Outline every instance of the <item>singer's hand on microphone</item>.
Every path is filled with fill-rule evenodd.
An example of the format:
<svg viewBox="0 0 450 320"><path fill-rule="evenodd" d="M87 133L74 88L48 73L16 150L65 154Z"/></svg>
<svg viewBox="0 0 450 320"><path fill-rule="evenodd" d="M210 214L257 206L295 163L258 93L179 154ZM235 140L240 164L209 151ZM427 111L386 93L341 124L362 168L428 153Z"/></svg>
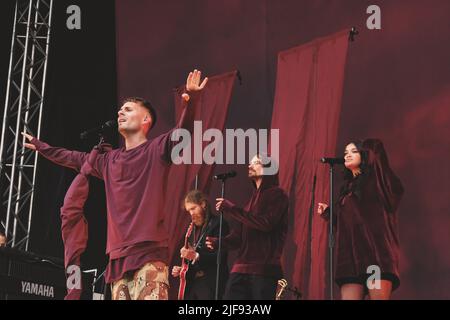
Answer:
<svg viewBox="0 0 450 320"><path fill-rule="evenodd" d="M30 135L25 132L22 132L22 134L27 140L27 141L31 142L34 137ZM36 150L36 146L34 144L28 143L24 143L24 146L29 149L34 150Z"/></svg>
<svg viewBox="0 0 450 320"><path fill-rule="evenodd" d="M216 198L216 209L217 211L221 211L224 210L229 209L234 206L234 204L228 200L223 198Z"/></svg>

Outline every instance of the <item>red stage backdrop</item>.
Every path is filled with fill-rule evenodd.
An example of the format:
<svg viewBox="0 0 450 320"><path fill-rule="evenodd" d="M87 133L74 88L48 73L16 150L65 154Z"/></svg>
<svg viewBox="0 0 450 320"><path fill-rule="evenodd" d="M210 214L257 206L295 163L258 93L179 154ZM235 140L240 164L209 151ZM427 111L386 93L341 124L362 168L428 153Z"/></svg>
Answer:
<svg viewBox="0 0 450 320"><path fill-rule="evenodd" d="M173 88L184 83L187 73L196 67L208 75L221 74L229 70L239 70L242 76L242 85L235 86L225 128L269 128L271 123L277 74L277 53L354 26L360 31L354 42L349 43L335 153L342 154L346 142L356 138L374 137L382 139L387 150L391 166L402 180L406 191L399 210L401 257L401 286L393 295L393 299L450 299L450 257L448 253L450 216L450 170L446 163L450 156L450 66L448 59L450 52L448 13L450 4L447 0L435 0L426 4L421 0L402 1L377 1L381 11L381 30L367 30L366 23L368 16L366 9L373 1L357 0L340 1L272 0L230 0L221 2L204 0L158 2L147 0L116 1L117 43L117 62L119 98L135 95L147 97L157 107L160 117L153 134L158 134L171 128L174 124ZM251 193L251 187L246 178L246 166L237 166L238 177L229 182L227 197L239 204L244 205ZM314 290L321 290L316 278L306 275L310 290L306 297L311 298L319 297ZM214 183L210 191L212 199L221 191ZM302 222L291 215L292 226L301 226ZM291 269L300 268L299 262L292 261ZM311 267L323 270L324 265L314 265L314 258ZM292 248L288 255L295 256L297 248ZM313 231L321 226L313 222ZM221 165L220 172L230 169ZM321 156L316 149L314 156Z"/></svg>
<svg viewBox="0 0 450 320"><path fill-rule="evenodd" d="M328 223L314 213L317 205L312 205L313 186L315 195L315 201L329 203L329 190L328 167L320 164L320 158L326 155L333 155L336 147L345 66L348 44L348 29L336 34L316 40L310 43L281 52L278 56L277 78L275 100L271 128L280 130L280 184L290 196L290 205L291 227L288 233L288 241L283 259L284 268L291 286L300 289L306 299L326 299L326 293L328 240L327 233Z"/></svg>

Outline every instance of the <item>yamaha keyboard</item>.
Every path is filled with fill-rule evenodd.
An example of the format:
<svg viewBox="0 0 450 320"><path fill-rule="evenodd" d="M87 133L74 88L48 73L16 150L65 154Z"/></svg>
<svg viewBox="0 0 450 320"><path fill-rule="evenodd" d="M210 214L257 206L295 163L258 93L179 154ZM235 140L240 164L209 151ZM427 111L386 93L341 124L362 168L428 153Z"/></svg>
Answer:
<svg viewBox="0 0 450 320"><path fill-rule="evenodd" d="M20 250L2 247L0 250L0 299L15 300L32 300L36 299L41 300L63 300L66 294L66 278L63 260L60 259L42 256ZM88 295L88 299L92 297L92 276L89 280L89 275L83 275L83 287ZM89 298L89 290L91 291ZM82 295L86 298L85 294Z"/></svg>

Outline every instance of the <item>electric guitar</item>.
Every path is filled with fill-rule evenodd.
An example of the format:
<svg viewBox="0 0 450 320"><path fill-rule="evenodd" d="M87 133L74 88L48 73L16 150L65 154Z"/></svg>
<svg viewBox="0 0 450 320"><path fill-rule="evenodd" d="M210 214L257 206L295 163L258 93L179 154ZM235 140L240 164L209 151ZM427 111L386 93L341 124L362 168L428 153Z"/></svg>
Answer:
<svg viewBox="0 0 450 320"><path fill-rule="evenodd" d="M178 294L178 300L184 300L184 295L186 287L186 277L189 267L189 262L187 259L183 258L182 260L182 264L180 272L180 282ZM193 223L191 222L185 236L185 240L184 247L186 249L188 249L188 239L190 236L192 232L193 228Z"/></svg>

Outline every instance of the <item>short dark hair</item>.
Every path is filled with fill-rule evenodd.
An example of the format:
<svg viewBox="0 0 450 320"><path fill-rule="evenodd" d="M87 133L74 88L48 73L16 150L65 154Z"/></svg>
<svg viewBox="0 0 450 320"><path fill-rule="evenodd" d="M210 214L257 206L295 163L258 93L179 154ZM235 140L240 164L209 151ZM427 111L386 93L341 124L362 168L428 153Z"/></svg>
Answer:
<svg viewBox="0 0 450 320"><path fill-rule="evenodd" d="M156 123L157 119L157 114L154 108L151 103L147 100L143 98L139 97L129 97L123 100L123 104L127 103L128 102L138 103L139 104L148 110L150 114L152 121L152 125L151 123L150 129L154 127Z"/></svg>

